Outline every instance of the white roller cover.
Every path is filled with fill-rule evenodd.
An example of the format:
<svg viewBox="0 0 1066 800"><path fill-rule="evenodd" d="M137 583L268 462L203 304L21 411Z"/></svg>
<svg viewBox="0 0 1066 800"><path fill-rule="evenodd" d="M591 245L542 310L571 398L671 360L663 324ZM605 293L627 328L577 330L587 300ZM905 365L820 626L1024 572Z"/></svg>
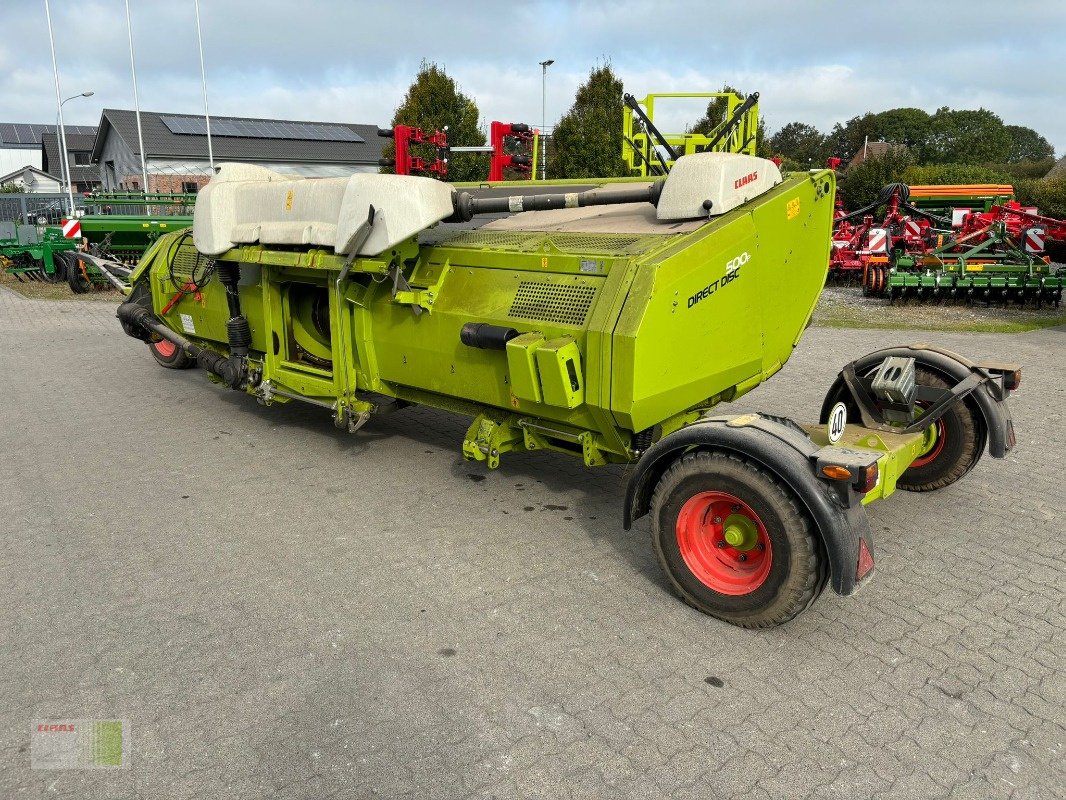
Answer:
<svg viewBox="0 0 1066 800"><path fill-rule="evenodd" d="M333 248L336 253L345 255L354 233L367 218L371 204L380 213L369 237L356 255L375 256L444 219L453 212L452 188L436 180L419 177L358 173L346 178L291 178L257 166L227 163L199 194L194 213L193 235L197 250L207 255L218 255L240 244L312 245Z"/></svg>
<svg viewBox="0 0 1066 800"><path fill-rule="evenodd" d="M678 220L721 215L764 193L782 181L780 170L772 161L742 154L720 153L700 153L684 156L676 161L668 175L655 213L659 220ZM703 206L706 200L713 202L709 211Z"/></svg>

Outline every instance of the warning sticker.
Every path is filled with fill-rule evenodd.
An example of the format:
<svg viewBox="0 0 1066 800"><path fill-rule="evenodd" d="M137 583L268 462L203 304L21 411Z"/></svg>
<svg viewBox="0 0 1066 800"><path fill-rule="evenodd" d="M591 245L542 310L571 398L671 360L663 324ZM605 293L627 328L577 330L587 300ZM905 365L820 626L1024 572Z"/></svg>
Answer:
<svg viewBox="0 0 1066 800"><path fill-rule="evenodd" d="M786 216L790 221L800 214L800 199L797 197L788 201L786 208Z"/></svg>
<svg viewBox="0 0 1066 800"><path fill-rule="evenodd" d="M188 314L181 314L180 317L183 330L187 333L196 335L195 325L192 317Z"/></svg>

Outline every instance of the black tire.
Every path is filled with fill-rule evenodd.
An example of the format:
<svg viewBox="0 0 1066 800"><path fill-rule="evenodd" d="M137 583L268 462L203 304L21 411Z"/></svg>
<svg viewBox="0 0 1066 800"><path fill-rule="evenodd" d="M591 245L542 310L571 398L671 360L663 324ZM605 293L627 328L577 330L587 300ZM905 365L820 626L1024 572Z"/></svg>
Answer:
<svg viewBox="0 0 1066 800"><path fill-rule="evenodd" d="M68 264L66 258L66 254L63 252L53 253L53 261L55 272L51 278L51 282L66 282L68 273Z"/></svg>
<svg viewBox="0 0 1066 800"><path fill-rule="evenodd" d="M898 488L918 492L931 491L943 488L955 482L968 473L978 462L984 450L986 436L983 418L979 410L964 401L956 404L943 415L935 424L937 435L933 450L918 459L900 477L897 483ZM951 385L939 375L926 368L916 365L916 382L921 385L950 390Z"/></svg>
<svg viewBox="0 0 1066 800"><path fill-rule="evenodd" d="M696 451L685 454L668 468L656 486L652 502L652 540L659 562L674 592L692 608L744 628L764 628L785 624L805 609L821 594L829 573L815 526L786 487L763 469L741 458L717 452ZM731 576L740 553L719 540L725 526L715 510L721 505L711 504L703 511L700 504L725 494L732 513L751 514L758 527L758 544L748 547L742 560L766 559L757 569L766 569L762 576L741 574L729 592L716 590L716 573ZM705 537L699 547L709 568L698 566L701 555L693 552L691 535ZM701 577L689 563L695 563L708 579Z"/></svg>
<svg viewBox="0 0 1066 800"><path fill-rule="evenodd" d="M166 340L149 343L149 349L154 359L162 366L169 369L186 369L192 367L195 363L183 349Z"/></svg>
<svg viewBox="0 0 1066 800"><path fill-rule="evenodd" d="M76 257L72 257L67 269L67 281L72 291L76 294L84 294L89 292L92 287L92 283L83 272L80 261Z"/></svg>
<svg viewBox="0 0 1066 800"><path fill-rule="evenodd" d="M40 264L40 275L43 282L53 284L61 280L60 276L61 268L59 265L59 260L53 255L53 263L55 271L53 273L49 273L43 258Z"/></svg>

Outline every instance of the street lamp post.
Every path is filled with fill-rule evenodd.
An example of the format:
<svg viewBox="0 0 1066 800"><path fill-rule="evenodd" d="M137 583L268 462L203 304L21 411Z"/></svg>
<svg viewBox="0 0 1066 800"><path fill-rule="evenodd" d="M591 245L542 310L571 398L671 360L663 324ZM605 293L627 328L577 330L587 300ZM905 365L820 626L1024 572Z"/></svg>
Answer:
<svg viewBox="0 0 1066 800"><path fill-rule="evenodd" d="M546 179L546 107L546 76L547 68L554 63L554 59L549 59L538 63L542 68L542 119L541 134L542 138L541 145L541 181Z"/></svg>
<svg viewBox="0 0 1066 800"><path fill-rule="evenodd" d="M65 128L62 117L62 106L71 100L81 97L90 97L94 95L94 91L87 91L62 100L57 113L57 122L58 142L61 148L61 179L66 185L70 207L71 219L75 214L69 158L65 134Z"/></svg>

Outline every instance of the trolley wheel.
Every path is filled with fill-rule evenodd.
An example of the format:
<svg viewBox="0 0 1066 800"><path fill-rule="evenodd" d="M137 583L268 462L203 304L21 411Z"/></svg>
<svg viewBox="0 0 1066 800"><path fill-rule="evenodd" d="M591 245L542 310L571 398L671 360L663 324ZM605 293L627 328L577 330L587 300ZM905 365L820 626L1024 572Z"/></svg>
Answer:
<svg viewBox="0 0 1066 800"><path fill-rule="evenodd" d="M67 266L67 281L72 291L76 294L84 294L89 292L92 287L92 282L84 273L81 263L76 257L72 257Z"/></svg>
<svg viewBox="0 0 1066 800"><path fill-rule="evenodd" d="M983 453L986 437L983 419L979 411L964 401L956 403L927 430L922 453L900 477L897 483L898 488L918 492L936 490L950 485L968 473L976 464ZM915 365L916 382L921 385L942 389L951 389L950 385L939 375L925 368Z"/></svg>
<svg viewBox="0 0 1066 800"><path fill-rule="evenodd" d="M193 366L194 362L182 348L167 340L161 339L160 341L150 343L149 348L152 355L161 366L171 369L185 369Z"/></svg>
<svg viewBox="0 0 1066 800"><path fill-rule="evenodd" d="M809 606L823 590L828 576L825 558L812 523L786 488L765 470L736 456L716 452L696 451L683 455L668 468L656 486L652 502L652 542L660 563L673 590L682 600L698 610L741 627L762 628L785 624Z"/></svg>

